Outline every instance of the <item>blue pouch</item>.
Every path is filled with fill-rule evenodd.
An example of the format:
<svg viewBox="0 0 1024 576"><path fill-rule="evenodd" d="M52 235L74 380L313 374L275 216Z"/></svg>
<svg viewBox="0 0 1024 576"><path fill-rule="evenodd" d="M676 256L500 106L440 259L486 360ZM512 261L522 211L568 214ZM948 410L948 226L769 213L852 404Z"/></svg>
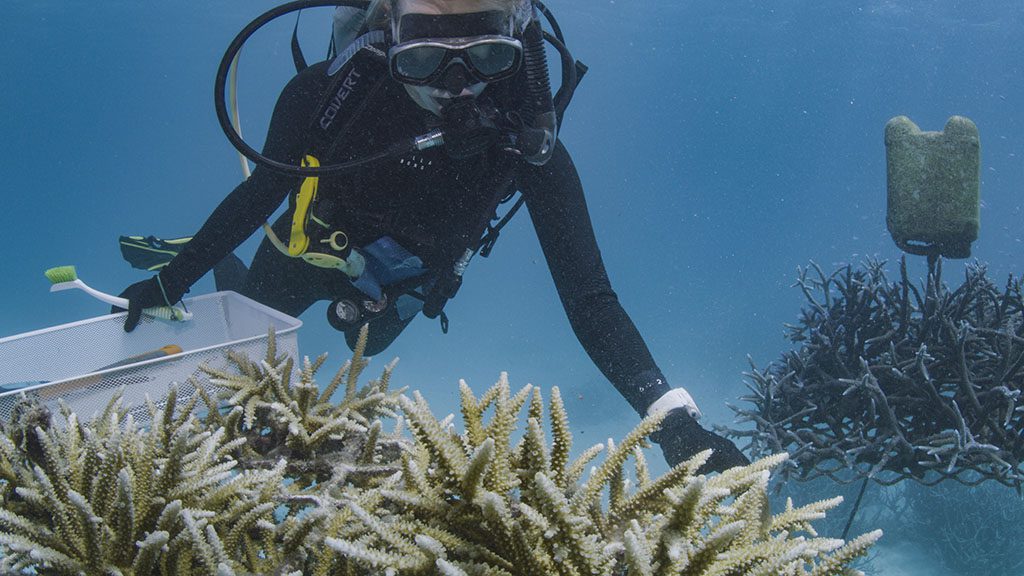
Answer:
<svg viewBox="0 0 1024 576"><path fill-rule="evenodd" d="M395 304L397 313L400 320L406 320L422 311L424 305L423 301L407 294L403 294L397 299Z"/></svg>
<svg viewBox="0 0 1024 576"><path fill-rule="evenodd" d="M424 267L422 260L407 250L389 236L384 236L359 250L366 262L366 267L360 277L352 281L353 285L369 297L378 301L382 296L382 288L396 284L400 282L426 274L428 270Z"/></svg>

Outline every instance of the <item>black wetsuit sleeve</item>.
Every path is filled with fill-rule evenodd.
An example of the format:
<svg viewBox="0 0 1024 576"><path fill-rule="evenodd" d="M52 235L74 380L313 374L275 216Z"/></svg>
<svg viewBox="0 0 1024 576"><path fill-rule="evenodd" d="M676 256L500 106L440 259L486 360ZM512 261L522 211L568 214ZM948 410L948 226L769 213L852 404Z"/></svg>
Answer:
<svg viewBox="0 0 1024 576"><path fill-rule="evenodd" d="M595 364L638 413L645 415L647 407L670 389L635 325L620 304L607 276L595 237L578 174L566 149L559 143L550 161L542 167L527 166L519 170L516 183L525 196L528 209L559 295L576 336Z"/></svg>
<svg viewBox="0 0 1024 576"><path fill-rule="evenodd" d="M249 178L238 185L217 207L183 250L161 271L160 276L170 299L176 300L207 272L248 238L267 220L301 181L298 177L283 175L258 165ZM289 83L278 98L271 121L263 151L263 156L296 166L305 152L305 133L321 94L323 72L309 67Z"/></svg>

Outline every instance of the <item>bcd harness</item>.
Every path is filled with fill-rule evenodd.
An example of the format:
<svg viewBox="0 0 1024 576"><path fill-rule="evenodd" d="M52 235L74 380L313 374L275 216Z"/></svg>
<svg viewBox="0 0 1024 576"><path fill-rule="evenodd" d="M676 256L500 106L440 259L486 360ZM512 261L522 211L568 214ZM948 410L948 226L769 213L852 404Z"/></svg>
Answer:
<svg viewBox="0 0 1024 576"><path fill-rule="evenodd" d="M354 0L295 0L265 13L245 27L233 41L221 61L215 85L218 120L232 144L248 159L280 172L304 176L304 180L292 196L293 216L287 245L281 241L268 224L262 225L270 242L285 256L295 257L322 268L337 269L345 273L356 287L369 296L381 295L380 285L375 288L365 279L381 269L381 261L420 260L385 235L367 246L353 247L348 234L317 217L314 207L324 200L319 193L319 176L404 153L410 150L409 144L398 142L390 148L366 157L323 167L320 160L332 159L339 143L344 142L369 103L388 79L389 69L385 51L389 39L384 31L371 29L370 19L360 15L351 29L365 32L339 53L333 37L327 58L334 58L326 73L332 78L309 124L311 145L297 167L266 158L247 145L231 124L224 101L228 72L246 40L258 29L280 16L309 7L329 5L345 6L374 15L382 0L370 0L367 4ZM514 120L512 143L497 146L517 153L530 164L543 164L550 156L563 116L588 67L571 57L556 19L540 0L533 0L533 8L547 19L555 34L545 33L536 17L522 33L525 54L523 102L513 107L515 116L521 113L527 121ZM442 308L458 292L466 266L476 254L488 257L500 232L526 201L522 194L499 221L497 214L498 206L515 198L514 171L519 161L510 154L485 154L485 166L476 186L490 186L490 195L475 219L472 213L448 245L438 247L443 255L431 270L418 273L388 271L389 281L380 283L393 295L407 294L423 301L422 311L429 318L441 317L442 329L447 332L447 321ZM443 143L454 158L460 150L476 153L478 149L471 139L452 143L438 130L412 139L412 149L422 150ZM544 41L554 47L561 56L562 85L552 100ZM308 67L298 41L298 19L290 43L297 73ZM371 307L387 307L387 297L374 302L363 302ZM470 117L481 118L480 111L469 104ZM383 222L387 215L367 214ZM452 110L465 111L466 107L448 106ZM537 139L542 132L551 139Z"/></svg>
<svg viewBox="0 0 1024 576"><path fill-rule="evenodd" d="M328 72L332 79L312 116L308 130L310 145L301 162L302 167L319 167L322 158L331 158L340 144L351 135L353 127L389 78L386 56L380 47L385 37L380 31L365 34L335 59ZM451 244L441 247L446 265L388 288L393 292L408 294L423 301L423 314L429 318L441 317L442 329L447 332L447 320L443 313L444 306L459 290L464 272L471 258L478 253L487 257L501 229L524 202L521 196L498 223L492 226L499 205L514 197L513 183L516 160L508 154L499 154L486 164L485 172L478 181L479 185L492 187L494 192L479 217L470 216ZM360 285L360 279L367 271L366 257L351 243L346 232L316 216L315 207L321 199L318 176L305 177L292 197L293 215L287 244L281 240L267 222L262 225L269 241L284 255L302 260L317 267L340 270L370 298L377 299L382 295ZM305 61L296 58L297 69Z"/></svg>

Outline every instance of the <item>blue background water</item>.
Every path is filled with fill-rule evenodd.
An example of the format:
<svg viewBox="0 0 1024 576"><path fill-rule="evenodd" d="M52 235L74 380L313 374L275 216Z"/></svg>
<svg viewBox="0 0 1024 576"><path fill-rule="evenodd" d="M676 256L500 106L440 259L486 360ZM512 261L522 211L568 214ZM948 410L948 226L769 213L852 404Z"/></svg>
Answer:
<svg viewBox="0 0 1024 576"><path fill-rule="evenodd" d="M791 286L797 268L813 260L826 268L875 256L892 261L900 256L885 228L885 163L882 129L889 117L905 113L925 130L939 130L951 114L972 117L982 133L982 234L973 251L997 279L1021 271L1024 167L1024 77L1019 54L1024 41L1024 4L1016 0L778 1L680 2L673 0L551 0L575 55L592 67L566 119L562 137L577 161L611 281L671 383L689 388L711 422L727 423L732 413L724 406L742 394L747 355L763 366L788 346L781 325L795 318L803 299ZM0 24L0 229L6 254L0 258L0 335L9 335L103 313L105 307L78 293L48 294L42 269L71 262L93 286L115 293L145 276L122 263L115 240L119 234L187 235L195 231L240 178L239 161L214 120L212 90L214 73L225 46L244 24L275 2L160 3L6 0ZM582 444L624 435L637 420L582 352L565 319L527 216L510 224L490 260L475 260L460 295L448 308L453 330L443 337L436 323L418 319L384 356L401 356L397 382L423 391L441 413L453 410L459 377L481 391L506 369L515 385L561 386ZM276 96L293 71L288 46L292 21L287 19L258 33L244 53L240 81L243 132L259 144ZM322 305L307 312L299 340L304 354L331 353L334 367L348 354L341 339L327 326ZM324 51L330 12L307 12L302 27L308 56ZM879 562L883 575L908 573L892 551ZM946 279L957 280L963 263L949 263ZM212 280L203 279L192 293L213 291ZM239 251L248 260L258 237Z"/></svg>

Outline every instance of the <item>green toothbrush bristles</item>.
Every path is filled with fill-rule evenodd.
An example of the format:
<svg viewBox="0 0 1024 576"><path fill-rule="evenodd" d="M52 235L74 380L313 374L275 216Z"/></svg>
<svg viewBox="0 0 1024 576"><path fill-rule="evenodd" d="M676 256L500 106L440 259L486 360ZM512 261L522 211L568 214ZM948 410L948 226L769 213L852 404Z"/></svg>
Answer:
<svg viewBox="0 0 1024 576"><path fill-rule="evenodd" d="M54 284L73 281L77 279L77 273L74 265L67 266L61 266L48 269L44 273L47 278Z"/></svg>
<svg viewBox="0 0 1024 576"><path fill-rule="evenodd" d="M183 322L190 320L193 316L192 312L188 312L179 306L168 307L166 306L147 308L143 310L144 314L163 320Z"/></svg>

